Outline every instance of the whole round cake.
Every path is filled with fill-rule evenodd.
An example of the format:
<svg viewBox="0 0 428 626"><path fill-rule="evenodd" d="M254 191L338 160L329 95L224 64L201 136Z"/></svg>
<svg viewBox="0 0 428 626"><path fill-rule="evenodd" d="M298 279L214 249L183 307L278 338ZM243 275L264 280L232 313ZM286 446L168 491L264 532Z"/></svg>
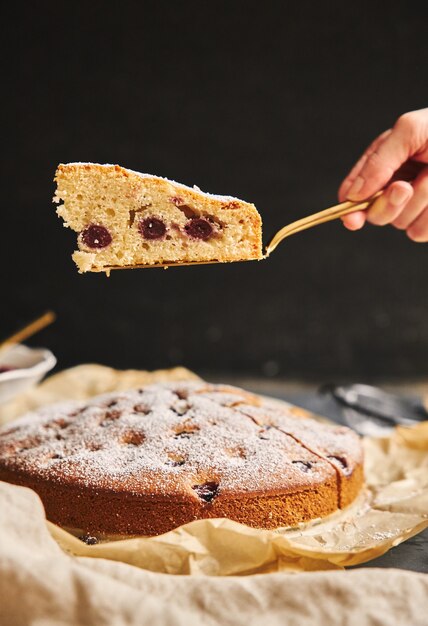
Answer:
<svg viewBox="0 0 428 626"><path fill-rule="evenodd" d="M62 526L93 535L157 535L196 519L225 517L254 527L273 528L288 526L327 515L351 503L363 484L363 462L362 447L358 436L347 428L322 423L312 419L301 409L267 400L234 387L192 381L148 385L141 389L99 396L85 402L70 402L39 409L0 429L0 480L29 487L38 493L45 507L48 519Z"/></svg>

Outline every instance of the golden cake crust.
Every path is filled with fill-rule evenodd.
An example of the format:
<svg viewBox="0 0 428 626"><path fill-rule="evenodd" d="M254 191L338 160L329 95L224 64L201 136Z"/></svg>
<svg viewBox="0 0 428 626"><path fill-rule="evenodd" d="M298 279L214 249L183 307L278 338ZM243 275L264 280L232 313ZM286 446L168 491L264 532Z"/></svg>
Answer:
<svg viewBox="0 0 428 626"><path fill-rule="evenodd" d="M45 506L48 519L65 527L77 528L92 534L159 534L195 519L225 517L256 527L273 528L292 525L329 514L352 501L362 485L362 453L359 438L347 429L321 424L290 409L273 407L262 399L234 387L214 385L199 381L150 385L138 390L103 395L86 402L74 402L48 407L23 417L0 430L0 479L32 488L39 494Z"/></svg>

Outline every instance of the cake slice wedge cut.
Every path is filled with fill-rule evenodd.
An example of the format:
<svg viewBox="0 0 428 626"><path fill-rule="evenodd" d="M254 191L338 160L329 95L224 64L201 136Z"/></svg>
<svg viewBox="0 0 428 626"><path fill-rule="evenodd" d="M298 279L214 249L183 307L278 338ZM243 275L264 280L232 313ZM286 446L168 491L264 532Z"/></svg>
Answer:
<svg viewBox="0 0 428 626"><path fill-rule="evenodd" d="M116 268L192 263L226 262L263 259L261 219L254 205L228 196L213 195L160 177L140 173L115 165L103 165L91 163L59 164L55 177L57 187L53 202L60 203L56 213L64 219L64 225L78 233L78 251L74 252L73 258L80 272L95 271L109 271Z"/></svg>

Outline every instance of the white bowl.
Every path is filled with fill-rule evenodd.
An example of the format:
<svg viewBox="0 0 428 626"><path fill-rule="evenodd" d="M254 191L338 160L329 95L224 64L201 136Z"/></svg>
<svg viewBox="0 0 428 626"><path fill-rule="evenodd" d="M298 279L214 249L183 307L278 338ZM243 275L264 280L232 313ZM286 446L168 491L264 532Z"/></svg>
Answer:
<svg viewBox="0 0 428 626"><path fill-rule="evenodd" d="M0 403L4 403L39 382L44 376L49 371L56 365L56 357L48 349L29 348L24 345L20 344L7 349L0 351L0 366L9 366L16 369L0 373Z"/></svg>

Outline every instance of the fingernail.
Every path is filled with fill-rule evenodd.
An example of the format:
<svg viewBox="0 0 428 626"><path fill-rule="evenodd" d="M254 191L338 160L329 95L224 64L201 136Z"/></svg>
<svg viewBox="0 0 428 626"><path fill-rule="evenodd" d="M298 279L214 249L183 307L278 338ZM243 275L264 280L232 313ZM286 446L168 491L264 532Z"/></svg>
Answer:
<svg viewBox="0 0 428 626"><path fill-rule="evenodd" d="M350 198L358 194L362 188L364 184L364 178L360 176L357 176L357 177L354 181L347 194Z"/></svg>
<svg viewBox="0 0 428 626"><path fill-rule="evenodd" d="M407 200L410 195L410 190L406 188L400 187L393 187L389 195L388 199L390 203L394 206L398 206L402 204Z"/></svg>

